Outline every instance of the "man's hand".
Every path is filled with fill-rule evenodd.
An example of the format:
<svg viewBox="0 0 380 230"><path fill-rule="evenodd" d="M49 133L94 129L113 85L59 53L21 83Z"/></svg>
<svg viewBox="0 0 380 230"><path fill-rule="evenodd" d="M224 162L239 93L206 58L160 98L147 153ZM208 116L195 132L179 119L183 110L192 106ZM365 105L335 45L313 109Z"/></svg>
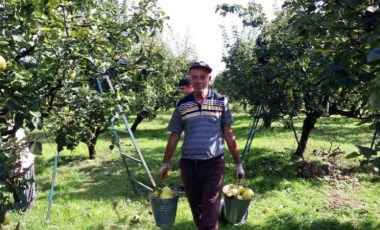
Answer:
<svg viewBox="0 0 380 230"><path fill-rule="evenodd" d="M159 170L158 176L160 180L168 178L169 163L163 163L160 169Z"/></svg>
<svg viewBox="0 0 380 230"><path fill-rule="evenodd" d="M245 174L242 164L235 164L235 177L238 179L240 179L244 177L245 175Z"/></svg>

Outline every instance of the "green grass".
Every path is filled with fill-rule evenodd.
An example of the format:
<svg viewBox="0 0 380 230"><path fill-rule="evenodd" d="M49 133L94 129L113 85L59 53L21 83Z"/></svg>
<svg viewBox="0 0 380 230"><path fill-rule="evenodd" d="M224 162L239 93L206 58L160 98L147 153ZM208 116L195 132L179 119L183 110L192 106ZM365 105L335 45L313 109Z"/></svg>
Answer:
<svg viewBox="0 0 380 230"><path fill-rule="evenodd" d="M265 130L259 125L250 150L245 156L243 164L246 171L245 186L254 189L255 197L251 203L247 222L240 226L222 224L219 229L345 229L380 229L380 217L379 198L380 193L379 176L372 174L369 168L360 168L358 159L350 160L345 159L345 155L356 150L355 144L369 146L372 136L372 132L368 124L359 124L358 120L336 117L320 118L311 135L305 155L306 160L317 166L325 164L329 160L327 152L338 148L346 153L337 155L336 164L332 166L333 174L314 178L300 176L297 172L296 163L290 159L297 146L292 131L284 128L281 122L275 122L270 130ZM96 160L88 160L87 146L81 145L73 152L63 151L60 156L50 220L46 221L46 216L53 169L55 147L45 142L43 155L37 157L36 170L37 199L35 205L25 213L11 212L12 223L3 229L14 229L19 221L21 229L35 230L46 229L157 229L148 200L148 191L137 185L139 194L134 193L117 149L109 150L110 141L109 134L104 134L98 142ZM171 114L167 112L159 115L156 119L143 122L134 134L152 173L156 175L160 165L168 135L165 129ZM174 229L189 230L196 229L185 197L180 197ZM235 120L234 130L238 140L239 148L243 150L252 121L247 114L234 114ZM154 176L159 186L168 185L174 188L181 183L178 169L179 151L178 147L173 160L173 169L168 180L160 181ZM142 182L150 184L142 166L132 161L128 161L129 167L134 175ZM132 143L120 125L121 142L125 153L136 156ZM232 183L233 165L231 157L227 154L226 159L227 172L225 183ZM135 215L141 215L141 223L133 224L129 221ZM299 118L294 121L299 135L303 119Z"/></svg>

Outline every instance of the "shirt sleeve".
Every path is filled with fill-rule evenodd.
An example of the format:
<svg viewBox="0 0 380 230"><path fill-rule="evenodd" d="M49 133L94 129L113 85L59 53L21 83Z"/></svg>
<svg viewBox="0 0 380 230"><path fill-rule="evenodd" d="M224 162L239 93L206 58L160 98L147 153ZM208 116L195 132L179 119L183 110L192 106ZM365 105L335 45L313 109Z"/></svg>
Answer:
<svg viewBox="0 0 380 230"><path fill-rule="evenodd" d="M227 98L224 98L224 110L222 116L222 126L230 126L234 123L231 111L230 111L228 102Z"/></svg>
<svg viewBox="0 0 380 230"><path fill-rule="evenodd" d="M179 111L178 106L177 106L174 111L172 115L171 119L167 128L168 131L177 133L181 133L183 130L183 124L181 116Z"/></svg>

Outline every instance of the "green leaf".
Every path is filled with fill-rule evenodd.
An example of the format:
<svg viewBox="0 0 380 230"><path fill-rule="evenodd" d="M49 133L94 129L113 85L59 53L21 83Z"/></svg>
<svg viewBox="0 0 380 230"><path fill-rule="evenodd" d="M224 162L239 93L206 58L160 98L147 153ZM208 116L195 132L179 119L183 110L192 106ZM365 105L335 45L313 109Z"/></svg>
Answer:
<svg viewBox="0 0 380 230"><path fill-rule="evenodd" d="M376 157L378 158L374 159L373 163L374 169L377 173L379 173L380 165L380 157Z"/></svg>
<svg viewBox="0 0 380 230"><path fill-rule="evenodd" d="M371 73L362 73L364 74L359 74L358 78L359 78L360 81L364 82L368 82L374 79L375 75Z"/></svg>
<svg viewBox="0 0 380 230"><path fill-rule="evenodd" d="M34 116L35 117L41 117L41 113L37 111L36 112L32 111L30 111L30 114Z"/></svg>
<svg viewBox="0 0 380 230"><path fill-rule="evenodd" d="M32 142L29 148L30 148L30 150L33 154L38 155L42 155L42 143L40 142Z"/></svg>
<svg viewBox="0 0 380 230"><path fill-rule="evenodd" d="M41 0L33 0L33 4L37 12L37 8L39 8L41 3Z"/></svg>
<svg viewBox="0 0 380 230"><path fill-rule="evenodd" d="M316 10L317 9L315 5L312 5L308 7L307 12L312 12Z"/></svg>
<svg viewBox="0 0 380 230"><path fill-rule="evenodd" d="M19 35L12 35L14 42L19 42L23 41L23 36Z"/></svg>
<svg viewBox="0 0 380 230"><path fill-rule="evenodd" d="M64 146L62 143L56 140L57 146L57 151L60 152L63 150Z"/></svg>
<svg viewBox="0 0 380 230"><path fill-rule="evenodd" d="M377 48L372 49L367 56L367 61L368 63L380 60L380 47L375 47Z"/></svg>
<svg viewBox="0 0 380 230"><path fill-rule="evenodd" d="M368 147L356 145L356 146L359 150L359 153L367 158L370 158L372 156L378 155L377 154L376 150L374 150Z"/></svg>
<svg viewBox="0 0 380 230"><path fill-rule="evenodd" d="M163 60L166 58L159 52L158 53L157 51L156 56L159 60Z"/></svg>
<svg viewBox="0 0 380 230"><path fill-rule="evenodd" d="M345 156L347 157L344 158L349 159L355 158L359 156L360 156L360 154L356 152L353 152L351 153Z"/></svg>
<svg viewBox="0 0 380 230"><path fill-rule="evenodd" d="M43 126L42 119L39 117L34 117L32 118L32 122L34 126L34 127L40 130L41 130Z"/></svg>
<svg viewBox="0 0 380 230"><path fill-rule="evenodd" d="M370 106L376 110L380 110L380 92L374 91L374 93L373 91L368 99L369 103Z"/></svg>
<svg viewBox="0 0 380 230"><path fill-rule="evenodd" d="M58 6L60 2L59 0L49 0L48 3L48 5L54 8Z"/></svg>

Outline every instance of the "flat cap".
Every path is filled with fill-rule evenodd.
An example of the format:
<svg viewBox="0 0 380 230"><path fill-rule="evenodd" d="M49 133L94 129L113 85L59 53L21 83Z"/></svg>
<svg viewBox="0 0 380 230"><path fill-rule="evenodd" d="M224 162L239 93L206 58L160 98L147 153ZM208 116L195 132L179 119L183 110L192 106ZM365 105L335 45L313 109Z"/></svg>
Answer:
<svg viewBox="0 0 380 230"><path fill-rule="evenodd" d="M207 70L208 73L211 73L212 71L211 67L209 65L202 61L198 61L200 62L195 62L190 66L189 71L190 73L191 69L196 68L202 68L206 70Z"/></svg>

